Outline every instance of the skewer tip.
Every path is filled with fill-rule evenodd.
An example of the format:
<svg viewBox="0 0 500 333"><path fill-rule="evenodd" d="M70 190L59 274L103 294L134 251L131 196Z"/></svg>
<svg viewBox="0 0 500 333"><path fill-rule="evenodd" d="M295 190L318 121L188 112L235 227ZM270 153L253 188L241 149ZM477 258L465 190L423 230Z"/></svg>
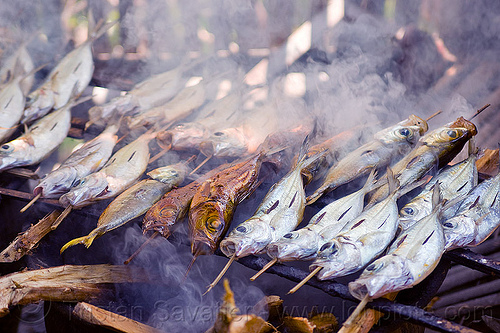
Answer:
<svg viewBox="0 0 500 333"><path fill-rule="evenodd" d="M232 263L236 260L236 253L234 253L230 258L230 259L226 264L219 274L214 280L208 287L207 291L203 294L203 296L205 295L214 288L224 275L229 268Z"/></svg>
<svg viewBox="0 0 500 333"><path fill-rule="evenodd" d="M277 258L274 258L270 261L265 265L264 265L262 269L250 278L251 281L253 281L259 277L261 275L268 269L275 264L278 260Z"/></svg>
<svg viewBox="0 0 500 333"><path fill-rule="evenodd" d="M41 192L39 193L27 204L20 210L20 213L23 213L29 208L41 197L42 193Z"/></svg>

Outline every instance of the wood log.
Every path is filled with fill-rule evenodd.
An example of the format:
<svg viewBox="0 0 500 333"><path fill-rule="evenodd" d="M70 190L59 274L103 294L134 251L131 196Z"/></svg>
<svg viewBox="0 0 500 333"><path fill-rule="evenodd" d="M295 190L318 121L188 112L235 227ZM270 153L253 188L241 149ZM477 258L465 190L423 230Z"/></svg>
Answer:
<svg viewBox="0 0 500 333"><path fill-rule="evenodd" d="M493 176L498 173L499 165L499 149L485 149L483 156L476 161L476 166L479 173L488 175L489 176Z"/></svg>
<svg viewBox="0 0 500 333"><path fill-rule="evenodd" d="M23 272L18 272L7 275L0 278L0 317L6 316L9 312L9 306L22 305L44 300L68 302L73 302L87 300L97 296L106 289L100 284L142 282L147 282L148 278L143 269L135 267L111 265L102 264L104 265L67 265Z"/></svg>
<svg viewBox="0 0 500 333"><path fill-rule="evenodd" d="M37 223L21 234L16 237L12 243L0 253L0 262L4 262L4 263L16 261L20 259L36 246L43 237L51 231L51 227L52 225L60 214L61 213L56 210L46 216Z"/></svg>
<svg viewBox="0 0 500 333"><path fill-rule="evenodd" d="M157 333L164 332L157 329L120 315L114 313L84 302L79 302L75 307L72 313L74 315L80 319L95 325L106 327L118 332L143 333Z"/></svg>
<svg viewBox="0 0 500 333"><path fill-rule="evenodd" d="M33 196L31 193L24 192L5 188L0 188L0 195L5 195L18 198L20 199L24 199L27 201L31 200ZM49 199L41 198L37 201L47 203L55 206L62 207L58 200L53 199ZM15 170L17 169L12 169Z"/></svg>

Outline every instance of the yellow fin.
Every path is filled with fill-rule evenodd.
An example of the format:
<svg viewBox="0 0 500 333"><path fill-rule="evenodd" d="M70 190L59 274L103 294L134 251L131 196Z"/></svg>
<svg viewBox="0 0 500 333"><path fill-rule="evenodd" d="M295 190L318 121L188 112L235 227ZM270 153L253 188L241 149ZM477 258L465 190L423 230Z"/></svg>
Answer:
<svg viewBox="0 0 500 333"><path fill-rule="evenodd" d="M63 246L60 251L61 255L67 248L74 246L78 244L84 244L87 248L90 247L93 241L97 236L97 234L93 234L95 235L90 235L82 237L76 238L70 241Z"/></svg>

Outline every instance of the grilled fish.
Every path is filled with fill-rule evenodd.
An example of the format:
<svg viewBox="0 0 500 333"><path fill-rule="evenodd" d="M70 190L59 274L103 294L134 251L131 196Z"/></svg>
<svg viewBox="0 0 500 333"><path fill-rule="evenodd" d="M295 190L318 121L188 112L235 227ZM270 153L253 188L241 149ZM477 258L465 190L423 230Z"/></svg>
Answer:
<svg viewBox="0 0 500 333"><path fill-rule="evenodd" d="M147 132L115 153L100 171L89 175L76 182L75 186L67 193L61 196L59 201L62 205L67 206L71 205L75 208L81 208L95 201L110 198L119 194L138 179L145 172L149 159L149 141L155 137L156 133Z"/></svg>
<svg viewBox="0 0 500 333"><path fill-rule="evenodd" d="M376 133L373 140L369 142L348 154L329 170L321 186L312 194L307 199L307 204L311 204L324 194L336 188L370 172L374 168L382 168L390 163L393 159L402 155L414 147L421 135L427 131L428 127L426 121L416 116L412 115L410 117L394 126L387 128Z"/></svg>
<svg viewBox="0 0 500 333"><path fill-rule="evenodd" d="M20 84L20 78L13 78L6 84L0 88L0 143L5 141L15 132L17 123L18 124L22 117L25 105L25 99Z"/></svg>
<svg viewBox="0 0 500 333"><path fill-rule="evenodd" d="M66 137L71 126L71 109L73 101L61 108L35 122L23 135L16 139L0 146L0 171L15 167L37 164L51 154L63 141Z"/></svg>
<svg viewBox="0 0 500 333"><path fill-rule="evenodd" d="M446 242L445 246L447 251L455 248L469 246L477 246L490 236L500 224L500 199L498 198L500 191L500 173L496 176L484 181L473 189L461 203L457 213L455 216L443 222L444 233Z"/></svg>
<svg viewBox="0 0 500 333"><path fill-rule="evenodd" d="M108 160L111 155L117 140L118 125L111 125L99 135L93 139L87 142L74 152L55 170L46 175L38 185L34 188L33 192L35 196L39 194L43 197L48 198L56 198L69 191L74 183L84 177L101 169Z"/></svg>
<svg viewBox="0 0 500 333"><path fill-rule="evenodd" d="M412 287L420 282L431 273L438 263L444 251L444 243L443 230L438 218L439 206L433 206L437 208L432 213L404 231L398 236L389 249L387 255L376 260L371 264L367 266L359 278L349 284L349 291L355 297L361 300L367 295L371 298L377 298L389 293Z"/></svg>
<svg viewBox="0 0 500 333"><path fill-rule="evenodd" d="M35 68L32 60L26 47L31 40L30 38L27 42L21 44L19 48L7 58L1 62L0 71L0 82L3 83L10 81L13 78L27 74L27 77L19 83L21 90L24 95L28 94L34 81L34 73L30 73Z"/></svg>
<svg viewBox="0 0 500 333"><path fill-rule="evenodd" d="M452 166L448 166L440 170L426 185L421 194L416 197L403 207L400 211L400 224L403 229L406 229L432 212L432 190L435 184L439 184L440 191L442 198L448 201L465 196L471 189L477 185L478 179L478 174L476 166L476 154L471 154L467 159ZM454 216L458 207L459 203L454 205L441 212L440 218L444 218Z"/></svg>
<svg viewBox="0 0 500 333"><path fill-rule="evenodd" d="M158 179L146 179L139 182L124 191L113 200L104 211L99 218L96 228L89 233L89 235L75 239L65 244L61 249L61 253L69 247L79 244L83 244L88 248L92 243L94 239L125 224L131 220L143 214L166 193L183 181L188 171L187 164L182 162L176 164L151 171Z"/></svg>
<svg viewBox="0 0 500 333"><path fill-rule="evenodd" d="M379 203L366 210L360 215L345 225L343 229L332 239L326 243L321 247L313 264L308 268L312 271L322 267L317 276L320 280L324 280L346 275L354 272L360 269L371 261L383 252L394 238L399 225L398 210L396 201L398 197L398 190L391 173L388 168L389 180L391 184L391 195Z"/></svg>
<svg viewBox="0 0 500 333"><path fill-rule="evenodd" d="M346 224L358 216L362 212L364 204L364 196L376 186L375 177L375 171L372 171L365 184L361 189L351 194L341 198L327 205L311 218L307 226L301 229L286 234L281 238L271 243L267 247L267 254L272 258L277 258L279 262L298 260L306 260L313 259L316 255L319 249L327 242L338 234Z"/></svg>
<svg viewBox="0 0 500 333"><path fill-rule="evenodd" d="M324 157L327 151L322 151L314 155L309 157L305 154L301 154L302 158L293 169L278 182L272 186L257 209L253 216L248 219L235 228L221 243L221 251L227 256L231 256L235 254L237 258L262 252L268 244L282 237L289 232L296 228L302 219L305 207L305 193L302 178L302 170L319 159Z"/></svg>
<svg viewBox="0 0 500 333"><path fill-rule="evenodd" d="M474 124L461 117L456 120L432 131L428 133L419 140L419 145L407 155L393 166L393 171L396 178L399 182L403 193L407 188L411 187L435 166L438 165L441 167L447 164L460 152L467 141L477 134L477 130ZM370 199L370 204L380 201L387 196L388 192L387 186L382 186L373 193Z"/></svg>

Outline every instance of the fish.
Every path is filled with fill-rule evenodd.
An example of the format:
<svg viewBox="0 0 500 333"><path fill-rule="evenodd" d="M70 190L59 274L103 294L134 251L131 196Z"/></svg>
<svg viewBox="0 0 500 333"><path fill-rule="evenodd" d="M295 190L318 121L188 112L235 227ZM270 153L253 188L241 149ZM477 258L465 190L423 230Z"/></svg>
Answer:
<svg viewBox="0 0 500 333"><path fill-rule="evenodd" d="M0 145L0 171L16 167L32 165L39 163L51 154L63 141L66 137L71 126L71 108L74 104L74 101L70 101L67 105L40 119L31 125L23 135L9 142Z"/></svg>
<svg viewBox="0 0 500 333"><path fill-rule="evenodd" d="M267 255L272 258L277 258L279 262L299 260L310 260L315 258L317 253L321 247L331 239L335 237L346 224L361 214L364 206L364 196L380 184L375 181L376 173L373 169L363 187L359 190L351 194L334 201L327 205L311 218L309 222L305 227L295 231L289 232L279 239L271 243L267 247Z"/></svg>
<svg viewBox="0 0 500 333"><path fill-rule="evenodd" d="M115 197L136 181L145 171L147 167L149 159L149 142L155 137L156 133L149 131L140 136L135 140L117 151L108 161L100 171L91 174L76 182L69 192L63 195L59 198L59 202L66 207L80 208L90 204L95 201L102 200Z"/></svg>
<svg viewBox="0 0 500 333"><path fill-rule="evenodd" d="M158 123L165 123L185 118L186 117L203 104L206 98L205 83L203 81L193 86L187 87L182 90L171 100L160 106L148 110L137 115L135 115L128 119L128 127L131 129L141 126L145 126Z"/></svg>
<svg viewBox="0 0 500 333"><path fill-rule="evenodd" d="M403 155L415 146L421 135L427 131L428 127L426 121L414 115L410 115L409 118L402 121L395 125L377 132L374 136L373 140L365 144L348 154L330 168L322 184L311 195L307 197L307 206L313 203L326 193L331 191L340 186L369 173L374 168L380 169L389 164L393 160Z"/></svg>
<svg viewBox="0 0 500 333"><path fill-rule="evenodd" d="M345 225L336 236L323 245L320 249L314 262L309 267L310 271L315 271L320 269L317 277L321 280L325 280L347 275L359 270L379 255L387 248L394 237L398 229L399 222L397 202L398 194L398 189L397 182L393 178L392 172L388 169L388 180L391 184L391 195L382 201L367 209L357 217Z"/></svg>
<svg viewBox="0 0 500 333"><path fill-rule="evenodd" d="M122 226L133 219L142 215L156 202L166 193L176 186L183 182L188 170L186 163L183 162L150 171L157 179L144 179L124 191L111 202L100 216L96 228L91 231L87 236L77 238L66 243L61 249L61 253L70 247L79 244L84 244L88 249L95 239L110 231Z"/></svg>
<svg viewBox="0 0 500 333"><path fill-rule="evenodd" d="M235 210L238 204L251 194L259 184L258 179L262 162L267 155L265 149L261 149L258 153L218 173L212 177L204 181L197 190L192 199L189 210L189 231L191 242L191 251L195 258L201 255L209 255L214 253L229 227Z"/></svg>
<svg viewBox="0 0 500 333"><path fill-rule="evenodd" d="M20 123L29 123L45 115L53 109L58 109L67 104L70 100L79 96L88 85L92 77L94 69L94 65L91 46L93 42L107 31L107 30L117 22L112 22L102 26L95 31L91 33L86 41L62 58L56 66L50 73L42 85L28 95L26 102L26 106Z"/></svg>
<svg viewBox="0 0 500 333"><path fill-rule="evenodd" d="M239 258L252 254L257 254L263 252L268 244L277 240L296 228L302 219L305 208L305 195L304 186L302 178L302 170L319 159L323 158L328 151L324 150L312 156L308 156L304 153L299 154L302 156L298 163L279 181L272 186L257 209L254 215L234 228L231 232L221 243L220 249L225 255L229 257L234 255Z"/></svg>
<svg viewBox="0 0 500 333"><path fill-rule="evenodd" d="M400 182L401 191L406 191L425 176L431 169L437 165L441 167L447 164L460 152L467 141L477 134L476 125L460 116L458 119L434 130L428 133L420 139L416 148L395 164L392 168L396 178ZM372 193L369 204L373 204L381 200L387 196L388 192L387 185L380 187Z"/></svg>
<svg viewBox="0 0 500 333"><path fill-rule="evenodd" d="M0 143L6 141L15 131L23 115L25 104L25 98L20 83L24 77L13 78L0 88Z"/></svg>
<svg viewBox="0 0 500 333"><path fill-rule="evenodd" d="M23 96L28 94L34 82L34 75L33 71L35 67L31 57L26 47L31 41L30 37L26 42L24 42L7 58L2 61L2 65L0 67L0 82L2 83L9 82L12 78L16 78L16 76L26 76L23 80L19 82L19 86L23 95Z"/></svg>
<svg viewBox="0 0 500 333"><path fill-rule="evenodd" d="M40 195L46 198L57 198L61 195L69 191L75 182L79 181L84 177L99 170L105 165L112 153L117 140L118 125L114 124L109 126L99 135L93 139L85 143L71 154L59 167L45 176L41 181L33 190L34 195Z"/></svg>
<svg viewBox="0 0 500 333"><path fill-rule="evenodd" d="M471 247L479 245L493 233L500 224L500 201L498 197L500 192L500 173L494 177L485 180L470 191L466 197L460 204L459 208L455 216L446 220L442 221L445 239L445 247L447 251L457 248L469 246Z"/></svg>
<svg viewBox="0 0 500 333"><path fill-rule="evenodd" d="M175 188L169 192L150 208L146 213L142 223L143 234L153 230L160 233L163 237L167 238L171 235L173 227L185 217L189 209L193 196L204 181L224 169L230 166L230 164L222 164L222 165L212 170L201 176L187 185L179 188ZM151 174L150 177L155 178Z"/></svg>
<svg viewBox="0 0 500 333"><path fill-rule="evenodd" d="M409 288L417 284L427 277L437 265L444 251L444 242L443 229L438 217L440 207L438 194L438 202L434 203L432 213L402 232L393 242L386 255L376 260L365 268L360 277L348 285L351 295L360 300L367 296L373 299L383 296L389 293Z"/></svg>
<svg viewBox="0 0 500 333"><path fill-rule="evenodd" d="M443 199L449 201L464 197L478 184L478 173L476 165L477 154L471 154L468 158L452 166L447 166L439 171L426 185L420 194L400 209L400 224L403 229L406 229L432 212L432 193L434 185L439 184L440 192ZM459 207L460 201L457 204L450 206L440 214L440 219L446 219L454 215Z"/></svg>

